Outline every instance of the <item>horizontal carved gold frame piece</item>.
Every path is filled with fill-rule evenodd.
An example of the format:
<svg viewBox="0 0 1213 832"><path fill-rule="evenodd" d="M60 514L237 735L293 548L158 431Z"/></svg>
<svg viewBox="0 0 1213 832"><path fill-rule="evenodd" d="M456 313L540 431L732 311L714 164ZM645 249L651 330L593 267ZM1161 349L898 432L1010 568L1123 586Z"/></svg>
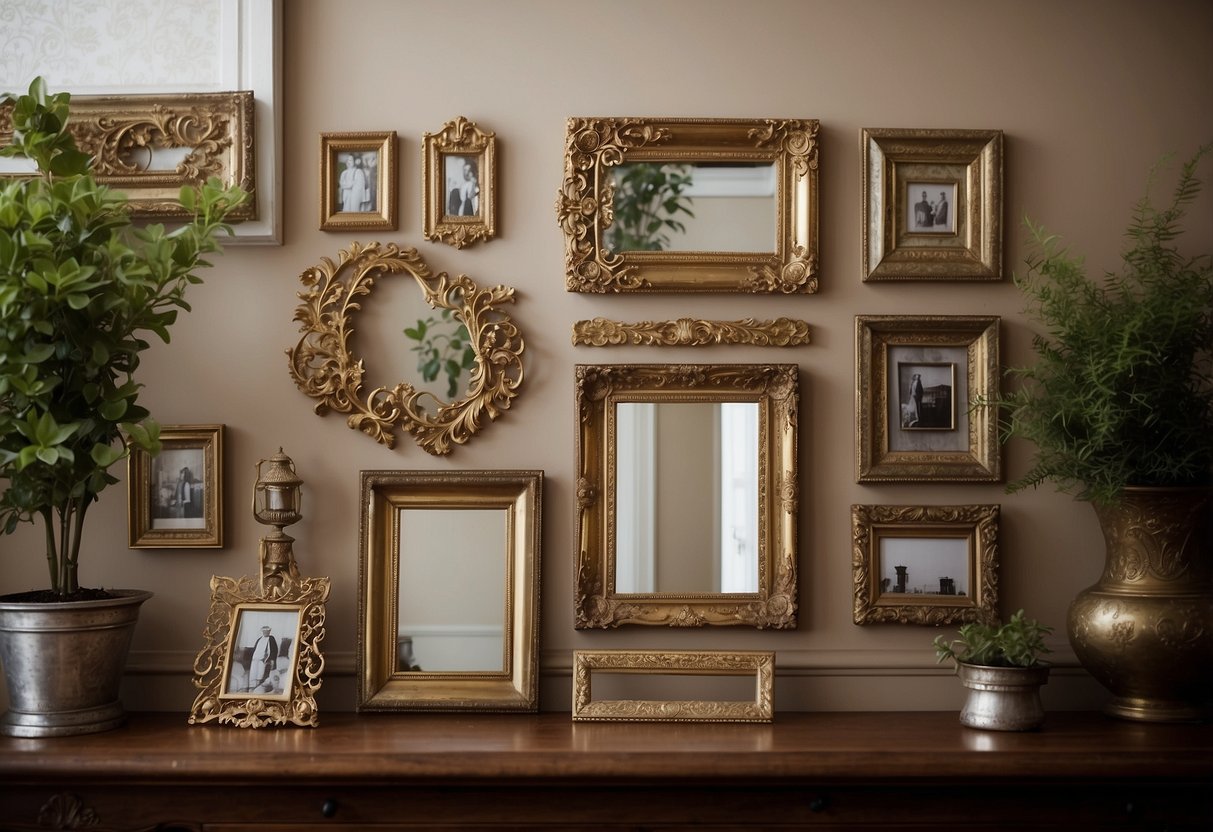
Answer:
<svg viewBox="0 0 1213 832"><path fill-rule="evenodd" d="M228 217L233 221L256 219L254 115L254 97L251 91L230 92L107 96L72 96L69 129L80 149L94 158L92 171L99 182L127 194L132 215L145 218L184 219L193 215L177 201L182 186L199 186L215 176L226 185L238 185L254 196ZM11 142L11 105L0 108L0 147ZM161 168L152 151L167 151L173 160L170 167ZM0 174L1 179L20 174Z"/></svg>
<svg viewBox="0 0 1213 832"><path fill-rule="evenodd" d="M577 721L638 721L771 722L773 718L773 682L775 667L774 652L576 650L574 654L572 720ZM680 675L693 675L706 677L745 676L754 678L755 692L753 701L623 699L619 700L593 700L592 684L595 671L602 673Z"/></svg>
<svg viewBox="0 0 1213 832"><path fill-rule="evenodd" d="M742 365L576 365L575 390L577 418L577 570L575 578L575 627L579 629L610 628L625 624L672 626L736 625L779 629L796 627L798 478L797 467L798 405L798 364ZM759 405L757 454L757 592L748 593L616 593L616 404L622 402L754 402Z"/></svg>
<svg viewBox="0 0 1213 832"><path fill-rule="evenodd" d="M853 616L856 624L886 623L940 625L973 622L996 623L998 619L998 532L1000 509L997 505L926 506L852 505L852 549L854 592ZM882 545L895 540L928 541L947 538L964 540L967 552L961 584L964 593L916 592L902 586L899 592L890 568L882 568ZM927 581L938 581L940 576L928 573ZM915 569L911 558L907 558L909 571ZM914 579L921 579L921 568Z"/></svg>
<svg viewBox="0 0 1213 832"><path fill-rule="evenodd" d="M598 317L591 320L578 321L573 326L572 342L574 346L654 345L659 346L687 346L732 345L769 346L785 347L806 345L811 341L807 322L781 317L773 320L759 321L752 318L730 321L699 320L683 318L672 321L645 321L637 323L625 323Z"/></svg>
<svg viewBox="0 0 1213 832"><path fill-rule="evenodd" d="M514 301L514 289L500 285L481 289L465 274L451 279L445 272L434 274L415 249L388 245L353 243L349 249L340 251L337 263L327 258L299 276L305 288L294 317L304 334L296 346L288 350L291 377L303 392L318 401L313 410L321 416L330 411L348 414L348 424L388 447L394 447L396 426L403 428L429 454L444 455L465 442L509 408L523 380L522 355L524 348L521 332L501 307ZM432 309L448 310L467 328L476 357L464 398L449 402L441 401L403 380L390 389L377 388L363 395L364 362L351 352L352 314L367 300L376 278L400 274L413 278Z"/></svg>
<svg viewBox="0 0 1213 832"><path fill-rule="evenodd" d="M555 210L565 238L566 289L586 293L663 292L810 293L818 290L818 209L819 121L811 119L796 120L599 118L570 118L567 124L563 182ZM612 168L631 162L774 164L776 174L775 239L769 252L610 251L604 235L614 221L615 187Z"/></svg>
<svg viewBox="0 0 1213 832"><path fill-rule="evenodd" d="M481 130L474 122L460 116L446 124L438 134L425 133L423 137L422 158L423 206L423 233L426 239L446 243L458 249L483 241L491 240L496 234L497 172L495 132ZM457 194L450 193L447 171L451 167L463 167ZM462 199L462 190L468 186L474 192Z"/></svg>

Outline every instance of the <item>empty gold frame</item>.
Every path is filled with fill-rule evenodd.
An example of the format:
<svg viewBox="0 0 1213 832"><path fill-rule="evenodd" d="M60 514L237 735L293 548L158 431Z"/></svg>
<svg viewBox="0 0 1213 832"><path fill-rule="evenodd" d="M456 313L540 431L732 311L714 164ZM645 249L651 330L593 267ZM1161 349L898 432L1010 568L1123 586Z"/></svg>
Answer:
<svg viewBox="0 0 1213 832"><path fill-rule="evenodd" d="M565 239L566 289L577 292L693 292L812 293L818 290L818 120L571 118L567 124L563 183L555 208ZM753 225L754 232L724 243L731 234ZM652 211L656 214L641 220L638 215Z"/></svg>
<svg viewBox="0 0 1213 832"><path fill-rule="evenodd" d="M514 289L500 285L482 290L465 274L451 279L445 272L434 274L415 249L388 245L353 243L349 250L341 250L337 264L327 258L299 276L305 288L294 317L304 334L296 346L288 351L291 377L303 392L318 401L313 410L322 416L330 410L349 414L347 424L389 447L395 447L395 428L400 425L428 453L445 456L507 410L521 385L523 340L519 329L500 307L514 301ZM367 302L376 277L403 273L414 278L430 308L449 313L467 329L474 361L463 397L447 402L405 380L390 389L379 387L364 395L362 391L365 369L363 361L351 352L352 314Z"/></svg>
<svg viewBox="0 0 1213 832"><path fill-rule="evenodd" d="M857 624L884 623L940 625L970 622L997 623L998 617L998 526L1000 506L988 505L932 506L852 505L852 546L854 590L853 621Z"/></svg>
<svg viewBox="0 0 1213 832"><path fill-rule="evenodd" d="M792 628L796 626L798 365L577 365L576 372L578 505L575 626L580 629L636 624L673 626L742 625L764 628Z"/></svg>
<svg viewBox="0 0 1213 832"><path fill-rule="evenodd" d="M496 234L496 138L493 132L481 130L475 123L460 116L446 124L438 134L425 133L423 137L422 159L423 207L423 232L426 239L446 243L458 249L482 240L491 240Z"/></svg>
<svg viewBox="0 0 1213 832"><path fill-rule="evenodd" d="M253 194L255 182L254 96L252 91L231 92L72 97L69 130L81 150L94 158L92 171L99 182L128 194L130 212L137 217L176 219L189 218L193 214L177 200L182 186L199 186L215 176L226 185L238 185ZM232 221L257 219L256 193L228 218ZM0 146L8 145L12 127L10 106L0 108Z"/></svg>
<svg viewBox="0 0 1213 832"><path fill-rule="evenodd" d="M577 721L696 721L719 722L771 722L773 717L773 682L776 655L772 652L690 651L641 651L579 650L574 652L572 720ZM722 700L673 698L643 698L593 699L593 681L596 673L600 682L609 675L697 676L706 680L710 677L746 677L752 680L752 699Z"/></svg>
<svg viewBox="0 0 1213 832"><path fill-rule="evenodd" d="M542 471L362 471L361 479L358 682L358 711L416 710L421 711L533 711L537 709Z"/></svg>

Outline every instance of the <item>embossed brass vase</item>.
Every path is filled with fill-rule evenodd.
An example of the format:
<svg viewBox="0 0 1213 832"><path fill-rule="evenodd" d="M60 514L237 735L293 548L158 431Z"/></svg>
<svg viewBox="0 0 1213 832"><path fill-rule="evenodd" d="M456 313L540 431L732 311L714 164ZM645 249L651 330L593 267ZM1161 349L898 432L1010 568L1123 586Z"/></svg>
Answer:
<svg viewBox="0 0 1213 832"><path fill-rule="evenodd" d="M960 714L960 722L966 726L985 730L1008 731L1028 731L1038 729L1044 721L1045 714L1040 695L1040 688L1047 683L1050 666L1044 662L1027 667L1003 667L978 665L958 662L957 674L968 693Z"/></svg>
<svg viewBox="0 0 1213 832"><path fill-rule="evenodd" d="M1070 607L1067 624L1070 642L1081 663L1114 696L1104 710L1115 717L1156 722L1196 721L1209 717L1213 698L1213 542L1213 488L1127 488L1121 501L1111 506L1095 505L1108 550L1101 580L1081 592Z"/></svg>

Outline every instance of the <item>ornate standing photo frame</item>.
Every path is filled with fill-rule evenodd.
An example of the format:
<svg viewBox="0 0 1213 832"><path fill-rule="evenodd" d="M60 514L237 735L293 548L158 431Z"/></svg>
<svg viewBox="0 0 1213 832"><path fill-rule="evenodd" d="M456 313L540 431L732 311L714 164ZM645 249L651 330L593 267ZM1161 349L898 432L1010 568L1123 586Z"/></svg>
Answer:
<svg viewBox="0 0 1213 832"><path fill-rule="evenodd" d="M671 651L575 650L573 662L573 700L571 716L572 721L771 722L773 718L773 682L775 667L775 652L745 651ZM716 700L678 696L678 680L669 677L696 677L696 684L710 677L721 683L723 677L740 677L751 680L737 699ZM610 676L622 677L619 695L596 698L594 679L602 689ZM641 687L645 692L638 695L627 682L643 676L653 677L657 685ZM672 697L658 696L655 688L674 693Z"/></svg>
<svg viewBox="0 0 1213 832"><path fill-rule="evenodd" d="M162 426L160 432L162 451L154 457L137 448L132 448L127 463L128 505L128 548L221 548L223 544L224 425Z"/></svg>
<svg viewBox="0 0 1213 832"><path fill-rule="evenodd" d="M491 240L497 234L496 215L496 195L497 181L495 132L481 130L474 122L460 116L445 124L440 133L424 133L422 150L423 180L423 232L426 239L447 244L459 249L478 242Z"/></svg>
<svg viewBox="0 0 1213 832"><path fill-rule="evenodd" d="M398 137L395 131L381 132L352 132L320 133L320 230L395 230L397 226L397 165L395 155Z"/></svg>
<svg viewBox="0 0 1213 832"><path fill-rule="evenodd" d="M1001 453L995 409L975 403L994 399L999 389L999 318L995 316L856 316L856 478L859 483L900 481L997 482L1002 480Z"/></svg>
<svg viewBox="0 0 1213 832"><path fill-rule="evenodd" d="M997 130L865 129L861 131L863 194L862 274L865 281L902 280L954 280L993 281L1002 280L1003 134Z"/></svg>
<svg viewBox="0 0 1213 832"><path fill-rule="evenodd" d="M1000 508L996 505L926 506L852 505L852 550L855 624L884 623L946 625L971 622L994 623L998 622L998 527Z"/></svg>

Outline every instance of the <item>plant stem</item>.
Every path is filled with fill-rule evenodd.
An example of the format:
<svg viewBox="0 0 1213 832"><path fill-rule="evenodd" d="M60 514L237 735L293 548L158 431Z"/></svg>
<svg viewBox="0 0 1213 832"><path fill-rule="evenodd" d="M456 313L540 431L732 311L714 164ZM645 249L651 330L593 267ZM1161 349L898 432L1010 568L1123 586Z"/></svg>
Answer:
<svg viewBox="0 0 1213 832"><path fill-rule="evenodd" d="M66 565L65 581L68 593L74 592L79 588L78 575L78 564L85 514L90 502L89 497L85 495L73 501L74 505L74 520L70 545L70 556L65 557Z"/></svg>
<svg viewBox="0 0 1213 832"><path fill-rule="evenodd" d="M58 561L51 506L45 506L38 510L43 518L43 524L46 540L46 556L52 590L59 594L60 588L58 570Z"/></svg>

